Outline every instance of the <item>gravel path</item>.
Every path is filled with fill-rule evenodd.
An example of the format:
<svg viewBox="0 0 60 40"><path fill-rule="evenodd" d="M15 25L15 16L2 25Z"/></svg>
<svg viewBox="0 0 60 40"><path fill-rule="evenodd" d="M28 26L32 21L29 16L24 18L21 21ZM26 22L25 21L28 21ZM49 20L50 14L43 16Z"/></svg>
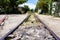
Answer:
<svg viewBox="0 0 60 40"><path fill-rule="evenodd" d="M51 36L48 30L43 27L45 26L41 24L34 16L35 15L31 15L28 19L28 20L23 23L15 32L7 37L6 40L55 40L52 35Z"/></svg>

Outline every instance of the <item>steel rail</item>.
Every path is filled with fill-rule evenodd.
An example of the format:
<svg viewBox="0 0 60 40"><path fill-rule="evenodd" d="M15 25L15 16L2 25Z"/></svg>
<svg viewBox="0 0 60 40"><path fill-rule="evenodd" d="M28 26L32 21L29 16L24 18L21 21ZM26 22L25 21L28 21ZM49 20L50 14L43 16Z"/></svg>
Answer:
<svg viewBox="0 0 60 40"><path fill-rule="evenodd" d="M48 27L36 14L35 16L44 26L50 33L55 39L56 40L60 40L60 38Z"/></svg>
<svg viewBox="0 0 60 40"><path fill-rule="evenodd" d="M9 35L15 31L27 18L28 20L29 14L23 21L18 24L15 28L11 30L2 37L1 36L0 40L4 40L7 36L8 38L8 34Z"/></svg>

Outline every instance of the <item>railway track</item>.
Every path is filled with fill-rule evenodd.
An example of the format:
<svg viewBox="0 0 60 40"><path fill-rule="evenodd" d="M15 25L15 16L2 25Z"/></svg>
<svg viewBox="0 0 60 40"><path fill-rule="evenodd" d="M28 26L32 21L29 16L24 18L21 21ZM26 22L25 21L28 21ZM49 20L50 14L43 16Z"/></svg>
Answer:
<svg viewBox="0 0 60 40"><path fill-rule="evenodd" d="M16 15L12 14L14 15L7 15L8 18L6 19L4 25L2 26L0 26L0 28L3 27L3 29L0 29L0 40L5 40L6 37L18 28L20 24L21 25L23 22L23 21L27 19L29 15L28 14L20 15Z"/></svg>
<svg viewBox="0 0 60 40"><path fill-rule="evenodd" d="M44 29L45 27L55 39L56 40L60 40L60 38L47 26L49 25L47 25L40 19L39 18L36 14L35 17L44 25Z"/></svg>
<svg viewBox="0 0 60 40"><path fill-rule="evenodd" d="M52 31L47 28L46 27L43 23L38 20L36 16L34 18L34 14L32 14L24 23L17 28L17 30L16 30L11 34L7 37L6 36L5 40L60 40L60 39L53 35L54 34L50 32Z"/></svg>

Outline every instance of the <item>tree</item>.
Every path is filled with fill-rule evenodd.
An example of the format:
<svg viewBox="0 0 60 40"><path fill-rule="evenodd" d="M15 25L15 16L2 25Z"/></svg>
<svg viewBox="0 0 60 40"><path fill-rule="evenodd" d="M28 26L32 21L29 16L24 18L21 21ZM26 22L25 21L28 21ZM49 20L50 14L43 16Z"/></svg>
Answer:
<svg viewBox="0 0 60 40"><path fill-rule="evenodd" d="M25 14L27 11L30 11L29 7L26 5L24 5L25 10Z"/></svg>
<svg viewBox="0 0 60 40"><path fill-rule="evenodd" d="M7 6L8 3L7 0L0 0L0 7L3 12L3 9L5 13Z"/></svg>
<svg viewBox="0 0 60 40"><path fill-rule="evenodd" d="M5 13L13 11L11 12L13 12L17 11L18 5L23 3L27 1L28 0L0 0L0 6L2 10L2 7L5 11Z"/></svg>
<svg viewBox="0 0 60 40"><path fill-rule="evenodd" d="M45 13L48 12L48 5L47 1L43 0L38 0L38 2L36 6L36 8L43 10L41 12L41 13Z"/></svg>
<svg viewBox="0 0 60 40"><path fill-rule="evenodd" d="M56 4L55 9L56 9L54 15L55 16L60 16L60 0L55 0L53 1L57 3Z"/></svg>
<svg viewBox="0 0 60 40"><path fill-rule="evenodd" d="M31 12L34 12L36 10L32 9L31 8Z"/></svg>
<svg viewBox="0 0 60 40"><path fill-rule="evenodd" d="M36 7L38 9L42 9L42 11L49 12L49 14L51 14L52 6L52 4L53 0L38 0ZM50 11L49 8L49 4L50 6Z"/></svg>

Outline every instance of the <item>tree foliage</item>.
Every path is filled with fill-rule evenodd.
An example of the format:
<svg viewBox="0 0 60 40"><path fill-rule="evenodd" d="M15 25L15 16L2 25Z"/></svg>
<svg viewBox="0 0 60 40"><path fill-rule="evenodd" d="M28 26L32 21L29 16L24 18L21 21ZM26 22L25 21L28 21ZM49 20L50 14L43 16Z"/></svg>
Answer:
<svg viewBox="0 0 60 40"><path fill-rule="evenodd" d="M49 11L51 14L52 4L52 0L38 0L36 7L36 9L41 9L43 13L44 12L48 12ZM49 4L50 6L50 10L47 9L49 9Z"/></svg>
<svg viewBox="0 0 60 40"><path fill-rule="evenodd" d="M29 11L30 10L28 6L26 5L24 5L24 9L25 7L26 11Z"/></svg>
<svg viewBox="0 0 60 40"><path fill-rule="evenodd" d="M10 11L14 12L16 8L17 11L17 7L18 5L23 3L27 1L28 0L0 0L0 5L1 11L3 8L4 12L9 12Z"/></svg>

